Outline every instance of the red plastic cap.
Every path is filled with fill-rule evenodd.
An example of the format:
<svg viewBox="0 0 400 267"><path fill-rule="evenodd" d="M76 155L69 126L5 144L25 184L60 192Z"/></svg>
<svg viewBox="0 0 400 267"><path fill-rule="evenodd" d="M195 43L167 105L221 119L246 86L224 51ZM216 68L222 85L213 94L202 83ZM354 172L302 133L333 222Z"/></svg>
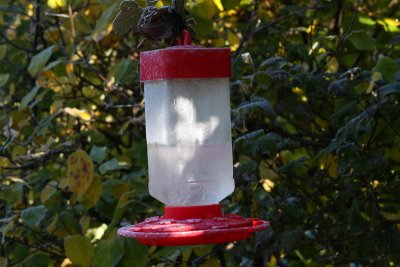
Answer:
<svg viewBox="0 0 400 267"><path fill-rule="evenodd" d="M231 75L231 69L230 48L205 48L197 46L187 45L181 45L174 47L144 52L140 53L140 81L145 81L186 78L229 78Z"/></svg>

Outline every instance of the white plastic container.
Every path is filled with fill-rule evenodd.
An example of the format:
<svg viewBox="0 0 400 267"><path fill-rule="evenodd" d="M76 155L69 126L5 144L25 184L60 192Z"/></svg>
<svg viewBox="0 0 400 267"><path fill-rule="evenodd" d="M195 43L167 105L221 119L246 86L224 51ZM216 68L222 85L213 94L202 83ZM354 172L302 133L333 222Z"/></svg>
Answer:
<svg viewBox="0 0 400 267"><path fill-rule="evenodd" d="M171 48L141 53L141 79L144 83L145 99L146 133L148 153L149 187L150 194L168 206L192 206L216 204L234 191L232 155L229 87L230 65L230 54L228 49L209 49L190 46L180 46Z"/></svg>

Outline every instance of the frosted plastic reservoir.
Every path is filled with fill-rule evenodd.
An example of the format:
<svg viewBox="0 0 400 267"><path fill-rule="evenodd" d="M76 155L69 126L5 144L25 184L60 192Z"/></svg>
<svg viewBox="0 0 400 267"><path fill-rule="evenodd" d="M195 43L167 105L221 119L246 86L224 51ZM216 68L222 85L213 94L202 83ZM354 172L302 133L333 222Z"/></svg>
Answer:
<svg viewBox="0 0 400 267"><path fill-rule="evenodd" d="M232 154L229 88L229 78L200 78L198 79L179 79L148 81L144 83L145 97L146 135L148 152L149 190L152 196L169 206L188 206L216 204L234 191Z"/></svg>

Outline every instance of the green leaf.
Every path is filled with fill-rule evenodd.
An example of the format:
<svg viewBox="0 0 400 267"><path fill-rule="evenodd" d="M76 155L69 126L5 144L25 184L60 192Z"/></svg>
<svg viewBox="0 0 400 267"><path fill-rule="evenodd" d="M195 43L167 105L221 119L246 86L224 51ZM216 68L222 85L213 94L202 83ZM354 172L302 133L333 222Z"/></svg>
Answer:
<svg viewBox="0 0 400 267"><path fill-rule="evenodd" d="M101 147L93 146L90 152L90 158L95 162L99 163L103 162L106 156L106 153L107 147Z"/></svg>
<svg viewBox="0 0 400 267"><path fill-rule="evenodd" d="M19 110L22 110L27 107L30 102L35 98L40 88L37 84L29 93L25 95L21 101L19 108Z"/></svg>
<svg viewBox="0 0 400 267"><path fill-rule="evenodd" d="M290 253L294 248L297 242L301 239L303 232L301 228L299 227L297 228L292 230L288 230L283 232L280 237L280 242L287 253Z"/></svg>
<svg viewBox="0 0 400 267"><path fill-rule="evenodd" d="M375 72L380 72L385 80L388 82L395 82L396 80L395 76L396 72L400 71L400 67L392 58L386 57L381 57L378 62L372 70L373 74Z"/></svg>
<svg viewBox="0 0 400 267"><path fill-rule="evenodd" d="M255 73L253 77L253 81L257 84L262 88L264 89L268 89L272 81L272 77L266 72L262 71L258 71L260 72Z"/></svg>
<svg viewBox="0 0 400 267"><path fill-rule="evenodd" d="M128 238L124 238L124 243L125 251L124 256L122 260L122 266L125 267L129 267L133 266L138 267L146 267L147 265L147 250L146 246L141 245L134 239Z"/></svg>
<svg viewBox="0 0 400 267"><path fill-rule="evenodd" d="M112 159L103 163L99 168L99 172L102 174L104 174L109 171L117 170L121 169L125 169L129 168L129 164L128 164L124 162L120 162L115 158Z"/></svg>
<svg viewBox="0 0 400 267"><path fill-rule="evenodd" d="M362 30L357 30L359 31L353 31L349 34L347 38L350 42L357 50L364 51L373 51L375 48L375 39L369 36L366 32Z"/></svg>
<svg viewBox="0 0 400 267"><path fill-rule="evenodd" d="M51 46L46 49L37 54L38 55L33 56L30 62L28 69L28 71L32 77L35 77L39 71L40 72L44 68L47 62L50 58L52 54L55 47L56 46Z"/></svg>
<svg viewBox="0 0 400 267"><path fill-rule="evenodd" d="M65 255L71 260L74 265L86 267L91 265L92 258L94 254L94 250L93 246L89 240L85 237L80 235L72 235L66 237L64 241Z"/></svg>
<svg viewBox="0 0 400 267"><path fill-rule="evenodd" d="M46 206L48 201L49 202L52 198L52 197L56 195L57 191L57 183L53 181L49 183L48 183L42 191L40 195L40 197L42 204Z"/></svg>
<svg viewBox="0 0 400 267"><path fill-rule="evenodd" d="M3 74L0 74L0 87L5 85L9 79L9 76L11 76L7 73Z"/></svg>
<svg viewBox="0 0 400 267"><path fill-rule="evenodd" d="M271 157L274 157L277 152L278 144L282 139L280 136L274 133L268 133L267 135L263 136L258 140L257 141L258 148L261 153L269 153L267 154Z"/></svg>
<svg viewBox="0 0 400 267"><path fill-rule="evenodd" d="M279 172L287 174L296 174L296 173L304 164L308 158L306 157L302 157L298 159L291 161L284 165L279 169Z"/></svg>
<svg viewBox="0 0 400 267"><path fill-rule="evenodd" d="M47 267L49 263L49 256L42 252L36 252L32 254L24 260L24 264L23 266Z"/></svg>
<svg viewBox="0 0 400 267"><path fill-rule="evenodd" d="M116 237L111 240L103 240L99 241L99 242L95 248L94 267L113 267L118 265L124 254L124 246L123 242L120 238Z"/></svg>
<svg viewBox="0 0 400 267"><path fill-rule="evenodd" d="M253 99L249 102L246 102L240 105L240 106L235 110L241 114L246 114L250 112L258 109L265 113L265 115L270 116L268 117L273 117L277 116L272 105L269 101L263 98L259 97Z"/></svg>
<svg viewBox="0 0 400 267"><path fill-rule="evenodd" d="M115 82L130 83L133 79L133 74L132 76L133 70L133 63L131 59L127 58L126 58L114 66L111 71L109 75L110 80L113 76L115 81Z"/></svg>
<svg viewBox="0 0 400 267"><path fill-rule="evenodd" d="M128 207L128 206L131 202L130 198L136 196L136 192L134 191L130 191L123 194L118 201L117 207L115 209L114 213L113 218L108 228L105 233L105 236L107 236L111 233L113 229L121 220L124 213Z"/></svg>
<svg viewBox="0 0 400 267"><path fill-rule="evenodd" d="M88 37L96 42L98 42L101 40L110 33L112 29L111 24L118 10L118 8L117 10L118 5L116 1L115 3L108 8L108 9L103 12L99 19L97 19L96 25L94 30L92 34Z"/></svg>
<svg viewBox="0 0 400 267"><path fill-rule="evenodd" d="M6 54L7 50L7 45L5 44L1 45L0 46L0 60L2 60Z"/></svg>
<svg viewBox="0 0 400 267"><path fill-rule="evenodd" d="M37 228L40 224L40 223L45 217L46 213L46 209L43 205L39 205L37 206L31 207L23 210L21 213L21 217L24 223L34 228Z"/></svg>
<svg viewBox="0 0 400 267"><path fill-rule="evenodd" d="M121 126L121 127L118 133L119 135L123 135L128 128L128 126L132 123L132 119L128 120Z"/></svg>
<svg viewBox="0 0 400 267"><path fill-rule="evenodd" d="M7 267L8 266L8 262L7 258L3 257L0 257L0 267Z"/></svg>
<svg viewBox="0 0 400 267"><path fill-rule="evenodd" d="M137 31L138 23L140 18L140 14L142 10L138 5L136 1L129 0L125 0L121 3L120 7L120 11L117 15L113 22L113 28L114 32L118 35L123 35L127 33L133 28L135 33Z"/></svg>

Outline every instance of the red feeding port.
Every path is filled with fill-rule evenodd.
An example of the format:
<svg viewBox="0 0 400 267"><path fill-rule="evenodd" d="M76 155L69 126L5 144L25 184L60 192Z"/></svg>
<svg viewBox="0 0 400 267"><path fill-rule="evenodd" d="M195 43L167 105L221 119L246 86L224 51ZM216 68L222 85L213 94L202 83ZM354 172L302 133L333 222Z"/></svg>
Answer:
<svg viewBox="0 0 400 267"><path fill-rule="evenodd" d="M170 246L212 244L230 242L242 240L247 238L254 232L263 230L269 227L269 222L254 218L244 218L238 215L233 214L223 215L219 204L214 205L185 207L165 207L165 215L161 217L151 217L142 222L135 225L123 227L118 230L119 235L127 237L135 238L141 243L147 245Z"/></svg>

